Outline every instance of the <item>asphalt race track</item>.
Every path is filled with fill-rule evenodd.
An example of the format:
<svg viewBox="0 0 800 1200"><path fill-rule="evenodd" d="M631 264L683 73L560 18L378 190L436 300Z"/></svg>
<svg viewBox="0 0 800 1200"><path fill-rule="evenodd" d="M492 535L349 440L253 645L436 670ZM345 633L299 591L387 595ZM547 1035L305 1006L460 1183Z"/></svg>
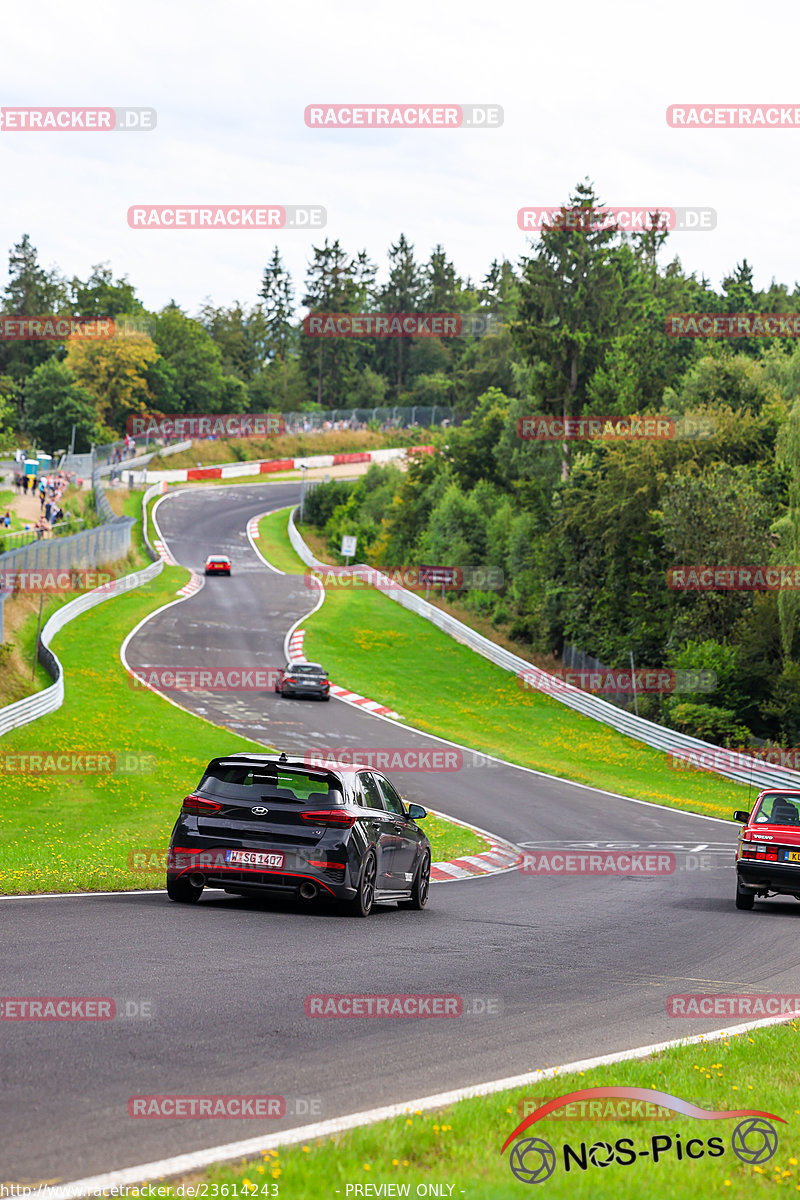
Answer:
<svg viewBox="0 0 800 1200"><path fill-rule="evenodd" d="M392 774L406 796L482 826L519 845L561 847L594 843L678 850L678 871L652 877L536 876L517 872L435 886L423 914L383 908L364 921L281 902L256 903L208 891L194 909L169 903L165 893L1 900L4 996L97 996L152 1004L151 1015L104 1022L3 1022L0 1075L1 1181L64 1181L487 1080L738 1023L726 1019L679 1020L666 1016L666 997L689 992L793 992L800 952L796 949L798 902L773 900L748 914L733 908L735 825L639 804L507 766L475 766L457 772ZM199 570L209 551L230 554L233 577L211 578L199 593L148 621L128 646L131 667L278 667L286 631L317 599L300 580L266 570L244 536L249 517L296 500L299 485L286 483L188 489L162 502L157 519L176 561ZM287 701L271 693L230 693L216 696L181 694L185 706L244 735L292 752L328 746L429 747L431 740L340 702ZM473 1013L452 1019L313 1019L305 1016L304 997L319 993L430 993L462 996ZM282 1120L132 1120L127 1114L127 1099L137 1094L281 1094L288 1110Z"/></svg>

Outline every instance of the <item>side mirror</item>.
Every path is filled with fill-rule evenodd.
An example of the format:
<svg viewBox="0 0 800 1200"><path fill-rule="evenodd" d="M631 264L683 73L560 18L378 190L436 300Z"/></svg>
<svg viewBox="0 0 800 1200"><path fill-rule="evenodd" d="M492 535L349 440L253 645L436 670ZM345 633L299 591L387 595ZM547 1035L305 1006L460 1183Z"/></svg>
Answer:
<svg viewBox="0 0 800 1200"><path fill-rule="evenodd" d="M733 814L734 820L739 821L745 824L749 822L750 815L747 811L743 810L735 810Z"/></svg>
<svg viewBox="0 0 800 1200"><path fill-rule="evenodd" d="M408 815L410 819L415 820L421 819L427 816L427 810L420 805L412 803L408 808Z"/></svg>

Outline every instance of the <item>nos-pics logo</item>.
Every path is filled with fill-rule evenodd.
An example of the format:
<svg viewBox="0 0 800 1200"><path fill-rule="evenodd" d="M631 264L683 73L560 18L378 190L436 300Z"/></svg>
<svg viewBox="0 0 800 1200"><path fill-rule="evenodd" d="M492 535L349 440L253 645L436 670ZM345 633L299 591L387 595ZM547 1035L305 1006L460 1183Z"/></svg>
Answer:
<svg viewBox="0 0 800 1200"><path fill-rule="evenodd" d="M535 1110L512 1132L501 1148L502 1155L514 1141L508 1165L518 1181L527 1184L540 1183L550 1179L560 1162L565 1173L613 1166L632 1166L639 1158L657 1163L665 1159L684 1161L722 1157L728 1149L722 1136L682 1138L679 1133L652 1135L640 1149L632 1138L623 1137L611 1142L600 1139L591 1144L584 1142L574 1145L565 1142L558 1151L548 1140L534 1136L520 1138L521 1134L559 1108L575 1102L611 1097L655 1104L692 1118L705 1121L739 1119L730 1136L730 1149L737 1158L750 1165L760 1165L772 1159L778 1147L778 1133L772 1121L785 1123L784 1119L772 1113L749 1109L737 1110L706 1110L673 1095L652 1089L613 1086L584 1089L554 1098Z"/></svg>

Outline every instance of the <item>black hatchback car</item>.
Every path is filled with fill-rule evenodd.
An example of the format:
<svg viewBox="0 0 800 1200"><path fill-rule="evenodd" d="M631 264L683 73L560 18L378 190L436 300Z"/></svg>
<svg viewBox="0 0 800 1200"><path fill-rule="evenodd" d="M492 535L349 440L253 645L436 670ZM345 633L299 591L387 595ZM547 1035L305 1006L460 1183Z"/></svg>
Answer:
<svg viewBox="0 0 800 1200"><path fill-rule="evenodd" d="M185 798L171 837L167 866L167 891L171 900L194 904L207 886L235 894L281 893L310 901L321 898L343 902L354 916L367 916L375 903L395 901L402 907L422 910L428 900L432 847L416 822L427 815L425 808L412 803L408 808L388 779L370 768L334 763L309 768L301 759L282 755L237 754L211 760L194 792Z"/></svg>

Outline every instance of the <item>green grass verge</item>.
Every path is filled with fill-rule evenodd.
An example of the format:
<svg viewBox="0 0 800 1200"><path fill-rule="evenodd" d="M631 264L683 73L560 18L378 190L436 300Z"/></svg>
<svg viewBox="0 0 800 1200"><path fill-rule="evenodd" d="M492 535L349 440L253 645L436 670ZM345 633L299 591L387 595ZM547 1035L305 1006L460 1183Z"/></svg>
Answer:
<svg viewBox="0 0 800 1200"><path fill-rule="evenodd" d="M12 624L11 617L14 601L8 601L6 606L7 633L5 642L0 648L0 667L11 660L12 644L16 659L32 666L36 658L35 672L25 669L23 677L10 670L0 671L0 707L5 706L52 685L52 678L35 656L37 630L39 625L39 604L34 596L26 616ZM133 517L139 522L132 529L131 548L127 558L115 564L106 564L116 577L143 568L150 562L141 534L141 493L132 492L126 497L123 507L124 514ZM57 610L76 597L72 594L46 594L42 608L42 628Z"/></svg>
<svg viewBox="0 0 800 1200"><path fill-rule="evenodd" d="M229 1184L228 1195L279 1196L289 1200L314 1200L322 1196L409 1195L466 1196L471 1200L513 1200L527 1193L508 1167L512 1146L502 1156L499 1150L534 1102L551 1099L589 1087L622 1086L660 1090L709 1110L756 1109L776 1114L788 1123L773 1122L778 1132L778 1151L762 1165L748 1165L733 1154L730 1138L738 1119L703 1120L679 1116L651 1119L582 1119L547 1116L519 1136L545 1139L554 1149L556 1166L542 1194L551 1197L585 1200L654 1197L684 1200L715 1196L744 1200L773 1193L776 1187L800 1191L798 1123L800 1080L794 1049L800 1024L793 1020L789 1025L767 1028L726 1040L672 1048L649 1058L563 1075L530 1086L465 1100L436 1111L407 1110L406 1115L331 1137L266 1152L241 1163L217 1165L190 1178L193 1183ZM619 1138L631 1138L637 1161L594 1167L587 1152L597 1142L615 1143ZM565 1142L582 1158L581 1143L585 1144L587 1169L563 1167ZM703 1139L703 1156L692 1159L684 1151L691 1139ZM724 1153L709 1158L708 1141L719 1137ZM659 1157L654 1162L651 1138L669 1136L672 1144L658 1143ZM407 1192L376 1190L389 1184L409 1188ZM253 1136L269 1131L254 1122ZM538 1161L532 1156L523 1165L535 1168Z"/></svg>
<svg viewBox="0 0 800 1200"><path fill-rule="evenodd" d="M168 567L150 584L108 601L71 622L53 642L65 671L66 700L61 709L3 737L6 770L2 779L3 803L0 813L0 889L6 893L48 891L113 890L163 886L162 871L143 872L132 869L132 852L150 848L164 850L182 798L196 784L207 761L218 753L265 749L178 709L152 693L132 689L119 658L119 646L129 630L149 612L172 600L189 573L184 568ZM9 755L44 754L113 755L115 770L83 775L40 775L9 770ZM98 711L102 711L102 734L98 736Z"/></svg>
<svg viewBox="0 0 800 1200"><path fill-rule="evenodd" d="M374 589L328 588L325 603L306 623L305 653L310 659L323 662L335 682L396 709L408 724L512 762L595 787L672 807L730 819L733 809L746 804L747 788L703 772L669 767L666 755L572 711L550 697L520 689L517 679ZM267 559L286 571L307 570L287 540L287 510L261 520L258 545Z"/></svg>

